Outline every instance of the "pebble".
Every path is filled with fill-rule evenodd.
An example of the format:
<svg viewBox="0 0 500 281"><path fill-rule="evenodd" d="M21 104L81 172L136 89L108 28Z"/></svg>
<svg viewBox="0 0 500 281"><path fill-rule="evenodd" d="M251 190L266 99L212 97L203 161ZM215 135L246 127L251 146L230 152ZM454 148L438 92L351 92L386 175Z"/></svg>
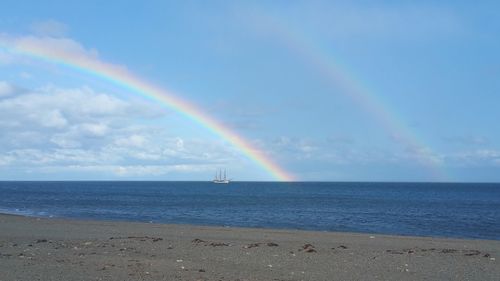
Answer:
<svg viewBox="0 0 500 281"><path fill-rule="evenodd" d="M374 239L376 237L374 236L369 236L370 239Z"/></svg>
<svg viewBox="0 0 500 281"><path fill-rule="evenodd" d="M182 262L184 261L181 259L175 261L179 263Z"/></svg>
<svg viewBox="0 0 500 281"><path fill-rule="evenodd" d="M493 258L490 258L491 261L495 261L497 259Z"/></svg>

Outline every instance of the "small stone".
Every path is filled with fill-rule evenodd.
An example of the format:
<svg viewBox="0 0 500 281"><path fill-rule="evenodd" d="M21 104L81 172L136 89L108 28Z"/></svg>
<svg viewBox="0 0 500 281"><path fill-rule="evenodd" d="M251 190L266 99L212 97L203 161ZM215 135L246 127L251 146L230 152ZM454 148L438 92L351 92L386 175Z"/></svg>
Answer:
<svg viewBox="0 0 500 281"><path fill-rule="evenodd" d="M184 261L182 259L179 259L175 261L179 263L182 262Z"/></svg>

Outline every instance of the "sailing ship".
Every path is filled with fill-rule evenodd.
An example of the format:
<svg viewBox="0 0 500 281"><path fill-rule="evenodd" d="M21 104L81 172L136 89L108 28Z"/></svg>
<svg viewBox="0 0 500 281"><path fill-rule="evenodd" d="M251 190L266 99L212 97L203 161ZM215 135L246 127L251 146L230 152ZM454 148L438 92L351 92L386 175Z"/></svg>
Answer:
<svg viewBox="0 0 500 281"><path fill-rule="evenodd" d="M222 169L220 169L218 173L216 171L215 177L213 181L213 183L220 184L227 184L231 181L226 177L226 171L224 168L224 173L222 178Z"/></svg>

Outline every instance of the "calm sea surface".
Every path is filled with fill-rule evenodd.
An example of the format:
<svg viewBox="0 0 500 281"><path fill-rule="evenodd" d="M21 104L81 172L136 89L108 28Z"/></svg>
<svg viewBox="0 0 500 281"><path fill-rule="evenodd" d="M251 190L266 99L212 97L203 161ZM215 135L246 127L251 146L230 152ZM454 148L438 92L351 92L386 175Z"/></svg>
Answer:
<svg viewBox="0 0 500 281"><path fill-rule="evenodd" d="M278 228L330 231L342 231L409 235L491 239L500 240L500 184L404 183L282 183L260 182L235 182L228 185L218 185L202 182L0 182L0 212L33 216L107 220L134 221L225 226Z"/></svg>

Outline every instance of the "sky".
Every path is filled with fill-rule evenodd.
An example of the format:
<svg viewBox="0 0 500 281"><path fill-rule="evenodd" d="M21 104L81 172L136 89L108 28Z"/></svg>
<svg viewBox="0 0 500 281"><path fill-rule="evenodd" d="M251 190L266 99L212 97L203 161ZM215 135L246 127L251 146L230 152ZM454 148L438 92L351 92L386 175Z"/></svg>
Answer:
<svg viewBox="0 0 500 281"><path fill-rule="evenodd" d="M226 169L233 180L258 181L291 180L306 181L392 181L499 182L500 177L500 5L495 1L98 1L13 1L5 0L0 11L0 180L212 180L217 169ZM129 87L132 80L142 87ZM143 89L156 89L155 95Z"/></svg>

